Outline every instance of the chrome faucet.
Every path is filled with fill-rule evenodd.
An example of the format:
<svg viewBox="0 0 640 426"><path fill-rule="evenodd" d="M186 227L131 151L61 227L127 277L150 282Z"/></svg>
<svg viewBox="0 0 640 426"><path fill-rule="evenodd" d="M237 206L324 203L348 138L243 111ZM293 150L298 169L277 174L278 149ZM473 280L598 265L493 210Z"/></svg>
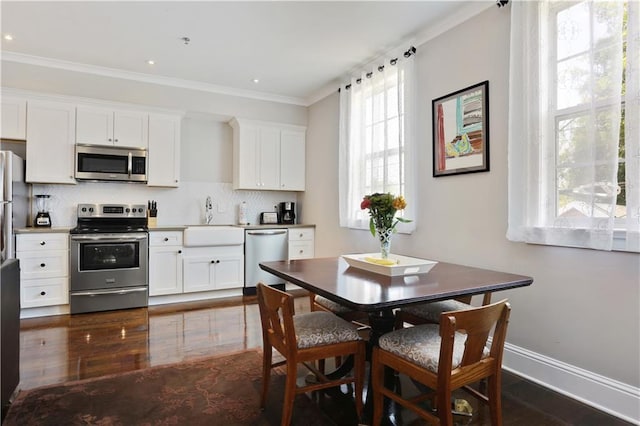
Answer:
<svg viewBox="0 0 640 426"><path fill-rule="evenodd" d="M213 220L213 206L211 196L207 196L205 203L205 220L206 224L212 224Z"/></svg>

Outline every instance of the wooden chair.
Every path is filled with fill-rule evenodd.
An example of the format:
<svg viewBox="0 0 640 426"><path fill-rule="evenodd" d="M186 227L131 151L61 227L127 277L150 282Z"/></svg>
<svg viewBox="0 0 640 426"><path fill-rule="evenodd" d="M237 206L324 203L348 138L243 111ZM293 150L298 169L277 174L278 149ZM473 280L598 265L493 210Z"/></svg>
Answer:
<svg viewBox="0 0 640 426"><path fill-rule="evenodd" d="M439 324L441 313L446 312L464 310L472 308L471 302L472 296L466 296L435 302L424 303L406 306L396 311L395 329L403 328L405 322L413 325L424 324ZM483 296L482 307L491 303L491 292L486 292Z"/></svg>
<svg viewBox="0 0 640 426"><path fill-rule="evenodd" d="M286 364L286 379L281 425L289 425L291 421L294 401L296 394L338 386L349 383L354 383L355 403L357 415L361 416L363 406L362 399L365 365L365 342L360 338L356 326L328 312L317 312L295 315L293 296L258 282L257 289L258 301L262 325L264 351L263 356L263 382L261 400L261 408L265 407L272 368ZM311 364L314 361L337 356L344 357L354 354L354 370L353 377L347 377L331 380ZM305 365L317 378L316 383L302 387L296 387L297 369L299 363ZM273 347L286 359L282 362L272 363Z"/></svg>
<svg viewBox="0 0 640 426"><path fill-rule="evenodd" d="M439 325L428 324L396 330L382 336L379 340L379 347L373 348L372 377L374 405L374 425L379 425L382 417L383 401L385 396L410 409L431 423L449 426L454 425L450 404L453 390L462 388L489 405L492 426L502 425L501 399L501 366L510 310L506 299L493 304L461 311L442 313ZM435 391L407 400L384 385L384 372L386 366L423 384ZM488 377L488 391L485 395L467 386ZM418 405L420 401L435 397L436 416ZM489 350L486 345L488 336L493 328L494 332Z"/></svg>

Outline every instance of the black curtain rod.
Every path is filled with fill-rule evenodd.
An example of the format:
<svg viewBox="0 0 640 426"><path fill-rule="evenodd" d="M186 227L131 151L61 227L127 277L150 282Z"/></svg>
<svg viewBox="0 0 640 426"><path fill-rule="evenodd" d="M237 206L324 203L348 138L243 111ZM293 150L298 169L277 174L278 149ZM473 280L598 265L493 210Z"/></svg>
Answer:
<svg viewBox="0 0 640 426"><path fill-rule="evenodd" d="M412 46L402 54L406 58L408 58L416 53L416 47ZM396 65L398 58L394 58L389 61L390 65ZM381 73L384 69L385 65L381 65L376 68ZM371 78L374 72L369 72L365 74L366 78ZM345 85L345 90L349 90L351 88L351 84ZM359 78L356 81L357 84L360 84L363 79ZM337 91L340 92L341 88Z"/></svg>

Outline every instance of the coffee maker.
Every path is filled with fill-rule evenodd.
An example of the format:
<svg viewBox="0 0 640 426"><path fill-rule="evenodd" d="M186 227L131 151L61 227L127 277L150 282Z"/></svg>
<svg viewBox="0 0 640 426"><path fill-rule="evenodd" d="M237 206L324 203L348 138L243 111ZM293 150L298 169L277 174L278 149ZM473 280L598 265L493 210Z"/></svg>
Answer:
<svg viewBox="0 0 640 426"><path fill-rule="evenodd" d="M295 217L296 219L295 208L295 202L279 202L278 214L279 218L281 224L296 224Z"/></svg>

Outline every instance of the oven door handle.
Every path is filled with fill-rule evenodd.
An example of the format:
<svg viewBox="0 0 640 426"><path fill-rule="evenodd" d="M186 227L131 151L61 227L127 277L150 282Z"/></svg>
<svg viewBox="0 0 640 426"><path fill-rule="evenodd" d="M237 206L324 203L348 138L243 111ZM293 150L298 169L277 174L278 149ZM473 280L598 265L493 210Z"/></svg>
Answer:
<svg viewBox="0 0 640 426"><path fill-rule="evenodd" d="M132 172L132 157L133 155L131 151L128 154L128 174L129 178L131 178Z"/></svg>
<svg viewBox="0 0 640 426"><path fill-rule="evenodd" d="M72 296L98 296L102 295L115 294L122 295L139 292L143 292L147 291L147 287L137 287L128 289L106 290L100 290L80 292L73 292L69 294Z"/></svg>
<svg viewBox="0 0 640 426"><path fill-rule="evenodd" d="M72 235L70 240L83 241L90 241L113 242L121 242L136 241L140 241L148 239L148 235L144 234L140 235L123 233L124 234L114 234L92 235Z"/></svg>

